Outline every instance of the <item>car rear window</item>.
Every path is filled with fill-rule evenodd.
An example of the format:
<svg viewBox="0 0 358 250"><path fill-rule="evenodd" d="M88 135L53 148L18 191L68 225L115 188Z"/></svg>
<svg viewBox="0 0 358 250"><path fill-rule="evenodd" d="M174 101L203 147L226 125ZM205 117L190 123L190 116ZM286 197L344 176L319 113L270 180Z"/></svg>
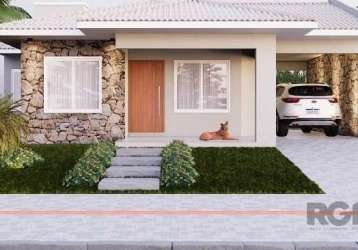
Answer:
<svg viewBox="0 0 358 250"><path fill-rule="evenodd" d="M301 96L330 96L333 94L331 88L327 86L320 86L314 85L316 86L301 86L291 87L288 92L289 92L290 95Z"/></svg>

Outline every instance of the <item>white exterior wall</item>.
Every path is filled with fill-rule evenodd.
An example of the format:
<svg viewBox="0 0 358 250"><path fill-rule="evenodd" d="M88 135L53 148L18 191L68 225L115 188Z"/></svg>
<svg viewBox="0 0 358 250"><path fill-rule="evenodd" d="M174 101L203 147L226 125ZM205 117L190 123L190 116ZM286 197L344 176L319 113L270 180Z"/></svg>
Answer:
<svg viewBox="0 0 358 250"><path fill-rule="evenodd" d="M0 96L6 94L10 94L11 92L11 70L14 69L20 69L20 55L18 54L7 54L5 55L0 55Z"/></svg>
<svg viewBox="0 0 358 250"><path fill-rule="evenodd" d="M4 72L5 93L11 93L11 70L14 69L19 69L21 68L20 63L20 55L18 54L9 54L4 57L5 58L4 63Z"/></svg>
<svg viewBox="0 0 358 250"><path fill-rule="evenodd" d="M229 121L230 129L231 134L236 137L245 138L245 141L255 141L255 58L244 54L237 50L162 50L128 50L129 60L165 60L165 131L164 136L192 136L197 137L204 131L210 131L217 130L221 122ZM180 113L174 111L174 60L230 60L230 111L227 113Z"/></svg>
<svg viewBox="0 0 358 250"><path fill-rule="evenodd" d="M320 53L358 53L358 38L339 38L331 37L319 38L315 38L309 37L311 38L299 39L294 39L290 40L284 39L277 39L277 53L311 53L315 54Z"/></svg>
<svg viewBox="0 0 358 250"><path fill-rule="evenodd" d="M276 36L272 34L243 34L221 33L205 33L201 34L191 33L120 33L116 35L116 47L123 49L256 49L256 111L254 115L256 119L255 136L255 145L268 147L276 145L275 122L275 112L276 108L275 101L276 49Z"/></svg>

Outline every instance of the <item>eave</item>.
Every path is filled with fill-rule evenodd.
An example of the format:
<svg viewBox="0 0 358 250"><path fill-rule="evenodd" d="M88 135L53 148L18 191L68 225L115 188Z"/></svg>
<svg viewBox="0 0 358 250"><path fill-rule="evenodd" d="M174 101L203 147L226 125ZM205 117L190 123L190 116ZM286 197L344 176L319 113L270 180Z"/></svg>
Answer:
<svg viewBox="0 0 358 250"><path fill-rule="evenodd" d="M77 28L85 30L86 29L313 29L318 28L317 22L309 21L164 21L166 22L160 21L81 21L77 23Z"/></svg>

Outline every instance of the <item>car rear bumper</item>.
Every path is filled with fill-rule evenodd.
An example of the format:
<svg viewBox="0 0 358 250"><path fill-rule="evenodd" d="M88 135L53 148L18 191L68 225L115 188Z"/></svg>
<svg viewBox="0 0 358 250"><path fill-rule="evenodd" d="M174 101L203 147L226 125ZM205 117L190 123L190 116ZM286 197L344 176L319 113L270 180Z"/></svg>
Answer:
<svg viewBox="0 0 358 250"><path fill-rule="evenodd" d="M340 119L332 120L333 119L311 118L301 118L297 119L288 119L284 120L287 121L289 125L289 126L296 127L302 127L306 126L315 127L336 126L340 126L339 125L341 121Z"/></svg>

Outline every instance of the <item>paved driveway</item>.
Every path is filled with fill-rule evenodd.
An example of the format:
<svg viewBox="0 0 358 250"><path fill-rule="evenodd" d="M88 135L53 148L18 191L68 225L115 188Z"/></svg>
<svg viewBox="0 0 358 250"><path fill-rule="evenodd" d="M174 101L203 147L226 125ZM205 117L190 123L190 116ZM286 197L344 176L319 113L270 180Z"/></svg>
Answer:
<svg viewBox="0 0 358 250"><path fill-rule="evenodd" d="M341 199L345 197L349 198L358 197L358 138L341 136L335 137L326 137L323 133L315 132L308 134L304 134L299 130L290 130L289 135L283 138L278 138L277 143L279 150L298 166L307 176L319 184L326 194L339 197Z"/></svg>

